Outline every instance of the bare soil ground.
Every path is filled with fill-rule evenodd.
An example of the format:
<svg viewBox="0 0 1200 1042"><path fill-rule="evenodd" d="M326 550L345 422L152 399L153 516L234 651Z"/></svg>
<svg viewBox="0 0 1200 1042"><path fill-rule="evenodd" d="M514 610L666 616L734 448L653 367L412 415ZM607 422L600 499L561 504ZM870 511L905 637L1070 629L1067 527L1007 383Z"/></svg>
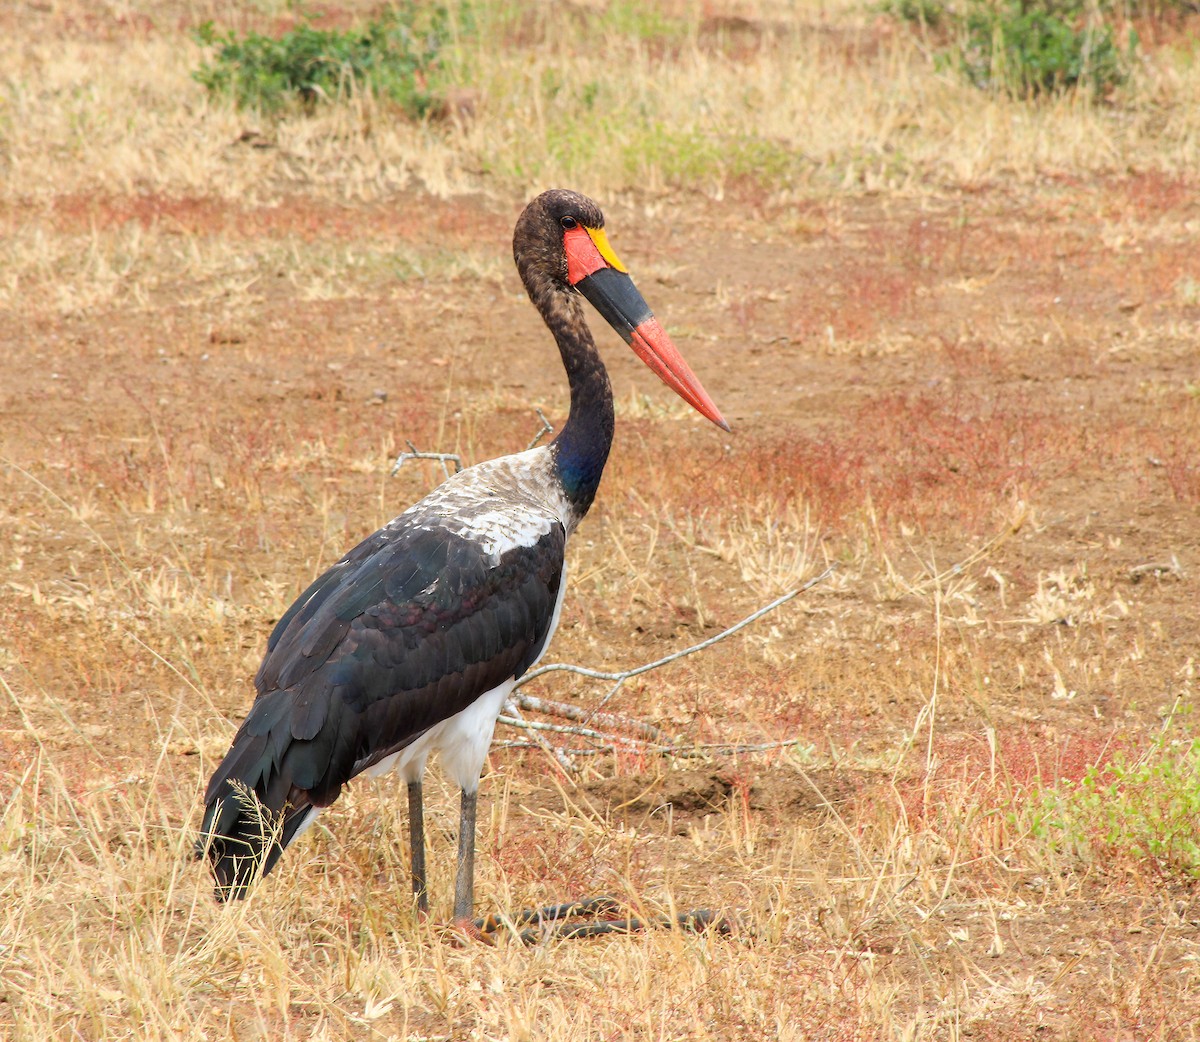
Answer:
<svg viewBox="0 0 1200 1042"><path fill-rule="evenodd" d="M571 552L572 587L551 658L606 669L635 665L710 636L832 562L835 576L714 649L626 684L605 709L660 727L679 753L558 736L578 768L567 775L521 731L501 727L484 785L478 893L482 911L612 891L641 909L716 907L743 924L731 937L649 937L463 951L414 918L405 898L403 795L392 781L358 786L242 909L213 907L202 867L182 862L204 782L251 700L251 678L273 621L314 574L438 480L432 464L387 471L406 440L476 460L525 447L539 407L561 421L566 397L556 354L508 263L509 234L523 197L509 190L439 199L412 189L356 203L292 190L265 202L149 192L46 193L0 204L0 235L43 235L105 259L104 293L77 306L53 268L24 282L20 304L0 324L0 800L0 884L15 914L0 934L0 1035L52 1037L152 1037L325 1038L781 1038L1184 1039L1200 1035L1200 897L1188 875L1118 844L1064 845L1029 831L1024 810L1042 791L1149 746L1166 725L1190 737L1200 625L1200 250L1197 182L1151 172L887 192L814 192L800 202L739 182L717 200L690 192L604 200L614 245L735 429L729 436L702 425L599 329L618 397L618 438L601 493ZM448 912L455 804L443 790L429 821L436 917ZM538 684L542 696L593 708L609 688L561 677ZM160 277L120 271L121 243L163 259ZM244 276L202 258L247 254Z"/></svg>

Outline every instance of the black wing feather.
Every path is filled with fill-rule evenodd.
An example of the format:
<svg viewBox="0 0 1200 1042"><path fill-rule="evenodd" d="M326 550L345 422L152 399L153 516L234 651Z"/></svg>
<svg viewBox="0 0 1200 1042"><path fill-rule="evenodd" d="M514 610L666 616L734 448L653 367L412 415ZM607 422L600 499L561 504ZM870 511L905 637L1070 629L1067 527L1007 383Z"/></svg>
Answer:
<svg viewBox="0 0 1200 1042"><path fill-rule="evenodd" d="M372 535L311 584L275 627L255 681L258 697L206 791L202 842L216 874L218 897L242 896L258 870L268 871L311 809L331 804L351 777L403 747L507 679L523 674L540 654L548 634L562 576L565 530L557 521L536 542L508 550L494 566L474 541L416 521L387 527Z"/></svg>

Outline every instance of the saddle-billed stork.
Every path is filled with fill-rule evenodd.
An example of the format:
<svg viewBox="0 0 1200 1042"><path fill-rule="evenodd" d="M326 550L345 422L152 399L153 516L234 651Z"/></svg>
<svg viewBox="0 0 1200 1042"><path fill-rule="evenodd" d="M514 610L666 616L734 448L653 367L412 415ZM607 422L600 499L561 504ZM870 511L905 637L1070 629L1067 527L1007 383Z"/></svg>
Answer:
<svg viewBox="0 0 1200 1042"><path fill-rule="evenodd" d="M477 787L498 714L515 683L542 655L559 620L566 584L564 546L593 501L613 438L614 412L610 381L585 320L582 299L589 301L655 373L700 413L727 431L725 420L651 312L609 244L598 204L572 191L551 190L532 200L516 222L512 253L530 299L555 337L570 386L570 415L551 443L463 469L353 549L310 585L276 624L255 679L257 698L207 788L197 856L208 856L220 899L240 898L353 777L396 769L408 784L413 893L422 912L428 911L423 832L422 777L428 755L435 751L462 794L453 918L461 924L471 917Z"/></svg>

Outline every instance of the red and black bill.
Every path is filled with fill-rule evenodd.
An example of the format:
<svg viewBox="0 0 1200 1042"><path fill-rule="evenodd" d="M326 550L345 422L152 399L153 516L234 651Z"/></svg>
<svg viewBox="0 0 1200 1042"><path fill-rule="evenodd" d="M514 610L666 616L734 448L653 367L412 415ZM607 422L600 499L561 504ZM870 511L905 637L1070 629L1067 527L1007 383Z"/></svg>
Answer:
<svg viewBox="0 0 1200 1042"><path fill-rule="evenodd" d="M568 262L568 279L623 338L643 361L674 391L700 413L726 431L730 429L720 412L657 320L631 278L610 247L603 229L577 227L564 231L564 245Z"/></svg>

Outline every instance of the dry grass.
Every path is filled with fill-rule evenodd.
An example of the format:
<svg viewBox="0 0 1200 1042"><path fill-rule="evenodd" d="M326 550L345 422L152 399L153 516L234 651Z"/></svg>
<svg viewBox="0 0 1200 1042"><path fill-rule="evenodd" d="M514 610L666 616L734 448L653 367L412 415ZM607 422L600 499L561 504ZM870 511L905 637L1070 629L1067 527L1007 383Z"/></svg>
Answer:
<svg viewBox="0 0 1200 1042"><path fill-rule="evenodd" d="M293 17L287 4L66 2L0 15L0 353L0 1036L16 1039L222 1038L1195 1039L1198 900L1190 873L1101 834L1094 805L1069 803L1089 773L1172 754L1192 736L1200 396L1196 392L1196 69L1181 46L1152 52L1134 93L1110 107L1066 99L1033 107L979 95L938 74L913 41L849 2L779 14L769 4L485 6L453 55L454 75L480 92L472 120L415 126L363 102L267 124L206 99L188 76L201 55L187 31L205 18L264 29ZM571 777L536 749L496 749L483 787L477 893L481 912L607 891L647 913L709 905L738 919L733 937L660 933L579 943L458 945L439 928L450 906L455 799L435 783L428 810L434 921L418 922L408 902L404 806L393 781L357 785L242 906L218 907L190 851L201 789L245 708L266 632L310 575L438 480L434 465L385 474L405 439L478 459L527 444L537 405L562 416L562 381L505 258L512 216L528 188L558 180L596 193L608 204L615 244L735 425L735 437L713 435L614 351L619 437L599 501L573 546L571 595L552 657L602 668L631 666L704 638L831 562L834 578L712 651L626 683L608 708L653 723L680 744L672 758L634 746L578 752ZM559 674L538 692L588 708L609 689ZM1110 802L1148 820L1151 796L1132 786ZM1047 806L1075 814L1071 834L1046 826ZM731 754L708 746L730 741L771 747ZM327 11L337 25L367 6Z"/></svg>
<svg viewBox="0 0 1200 1042"><path fill-rule="evenodd" d="M190 76L203 54L185 30L208 18L242 28L277 25L280 12L239 13L209 2L121 4L87 18L71 6L35 14L0 44L4 69L5 199L28 200L62 192L148 192L265 201L294 188L333 199L371 199L414 184L438 195L463 191L498 176L506 184L573 183L605 196L634 187L650 191L683 184L715 195L749 175L791 194L842 187L913 189L929 184L975 186L1003 178L1139 170L1181 174L1197 164L1196 66L1183 51L1164 49L1149 54L1137 88L1114 109L1069 97L1034 107L981 93L932 69L932 60L907 33L847 2L779 16L769 4L679 5L659 18L637 18L635 5L561 5L480 4L450 55L449 82L476 92L473 117L462 124L414 125L365 101L271 123L209 100Z"/></svg>

